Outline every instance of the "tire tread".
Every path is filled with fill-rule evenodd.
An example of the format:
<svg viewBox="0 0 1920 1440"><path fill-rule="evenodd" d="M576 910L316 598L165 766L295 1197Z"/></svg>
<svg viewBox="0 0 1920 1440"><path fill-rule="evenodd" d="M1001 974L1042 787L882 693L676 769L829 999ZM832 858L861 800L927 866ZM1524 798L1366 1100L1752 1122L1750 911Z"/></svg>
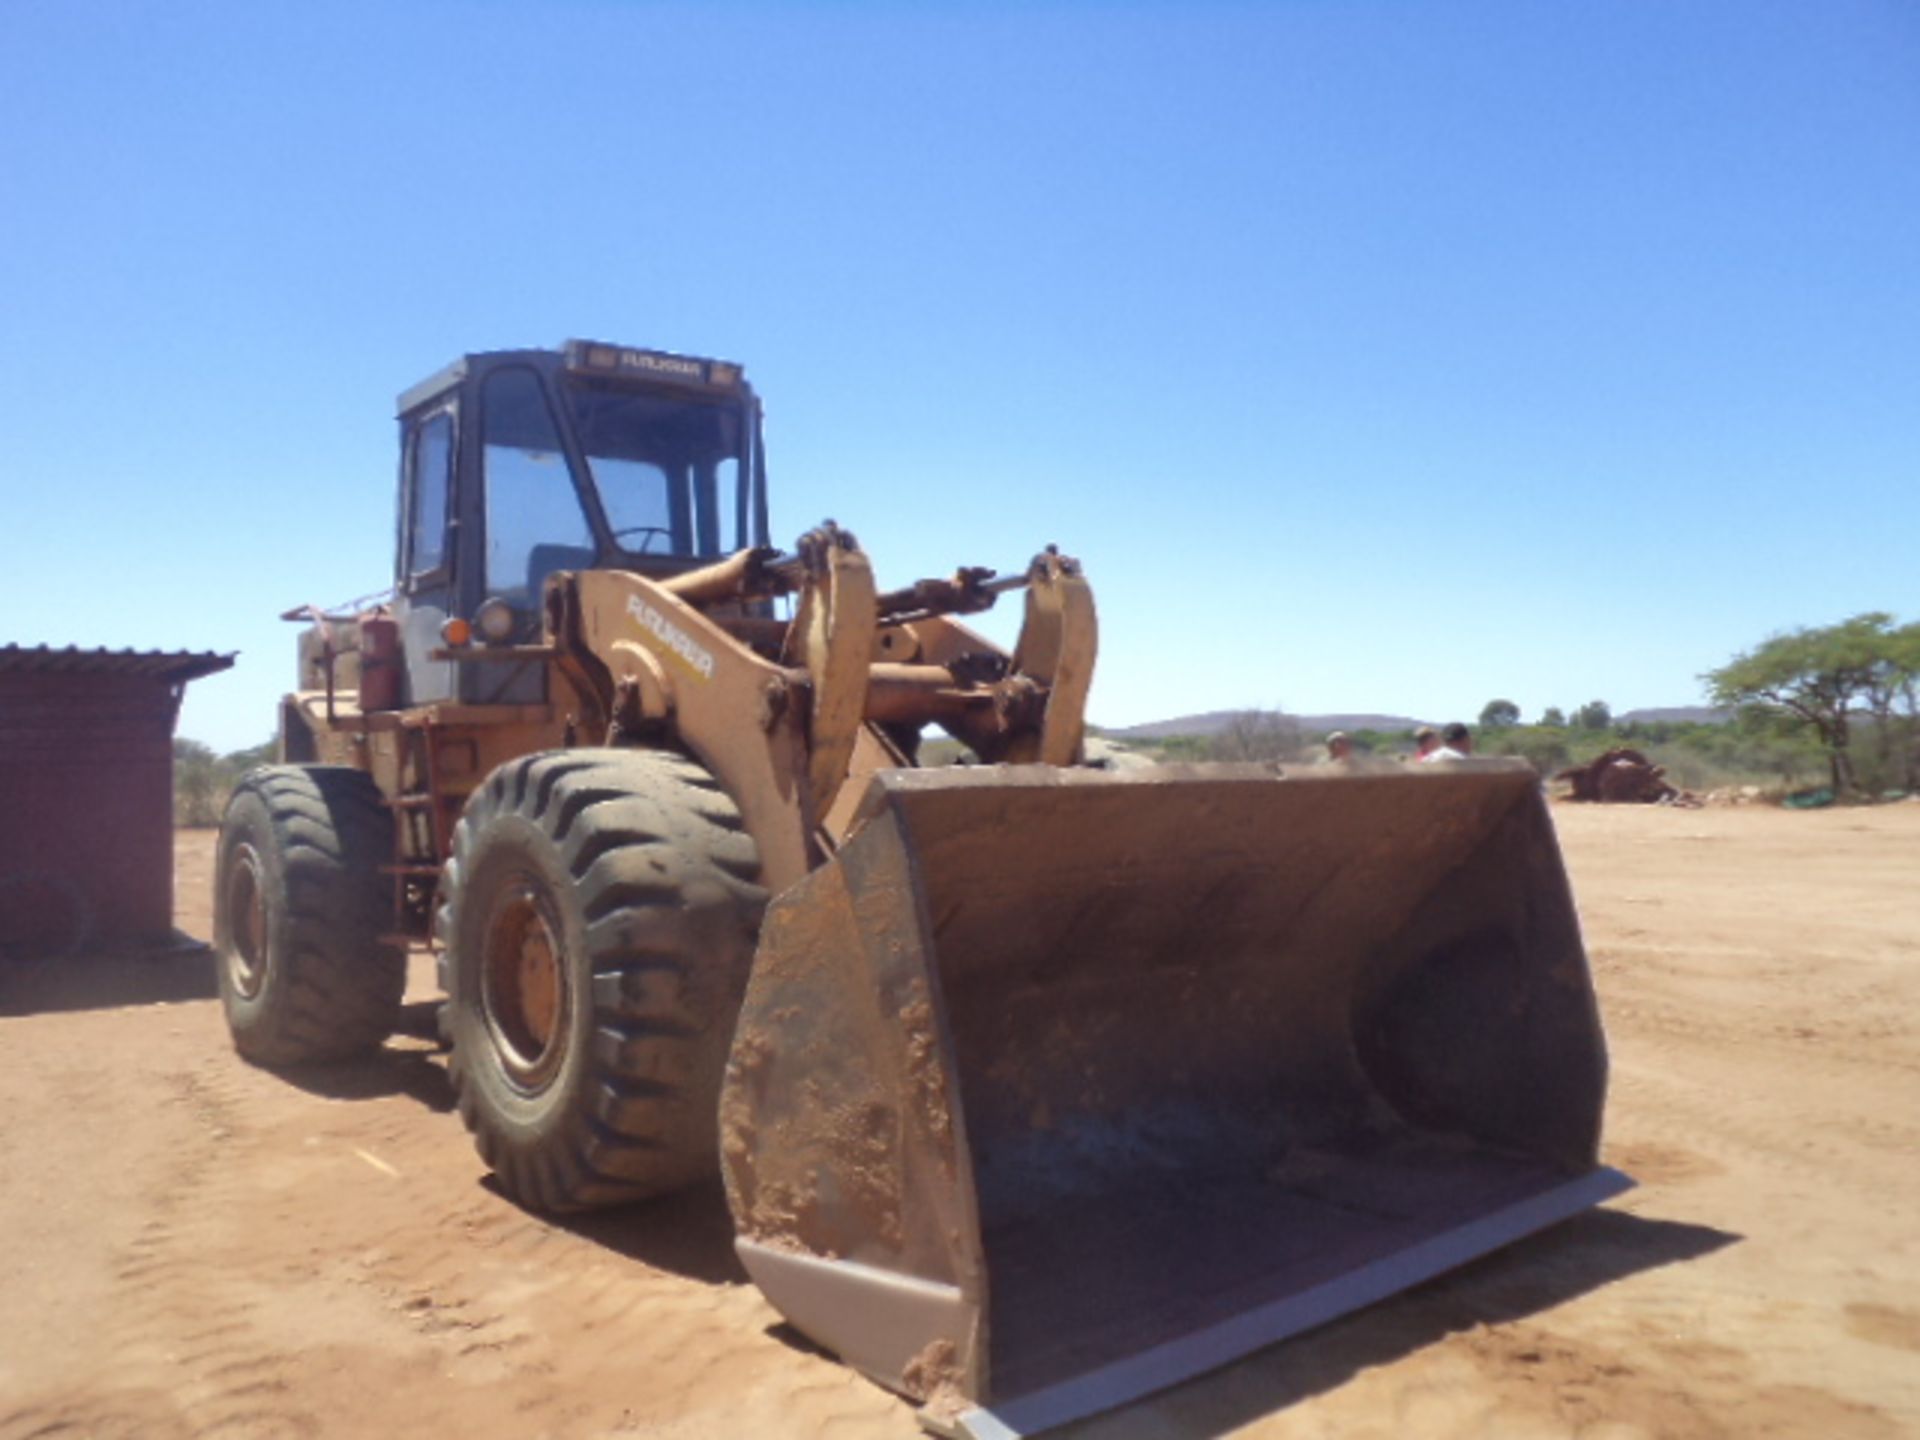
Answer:
<svg viewBox="0 0 1920 1440"><path fill-rule="evenodd" d="M508 816L536 828L571 885L567 893L583 940L575 996L589 1011L576 1076L538 1143L526 1142L494 1110L497 1059L483 1043L484 1021L457 1019L449 1070L461 1115L503 1188L527 1205L560 1213L637 1200L680 1188L712 1172L717 1163L716 1096L764 902L756 849L733 802L704 766L670 751L574 750L525 757L500 767L469 801L456 829L437 932L448 952L445 973L452 1008L478 1007L477 984L454 951L467 923L458 914L484 833Z"/></svg>
<svg viewBox="0 0 1920 1440"><path fill-rule="evenodd" d="M227 988L225 964L221 965L222 991L236 1048L247 1060L277 1069L335 1062L367 1053L382 1044L398 1023L405 982L406 951L379 938L389 929L387 886L378 868L391 852L390 824L373 780L358 769L331 766L267 766L244 775L229 804L216 879L216 941L224 948L224 862L235 826L260 830L252 838L276 854L281 894L279 925L269 927L267 980L257 1007Z"/></svg>

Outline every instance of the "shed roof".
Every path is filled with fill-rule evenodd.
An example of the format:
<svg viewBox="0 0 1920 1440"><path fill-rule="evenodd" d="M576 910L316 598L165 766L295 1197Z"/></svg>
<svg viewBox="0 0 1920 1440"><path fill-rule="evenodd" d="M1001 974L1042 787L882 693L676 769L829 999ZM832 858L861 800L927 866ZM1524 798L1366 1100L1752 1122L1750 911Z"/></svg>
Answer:
<svg viewBox="0 0 1920 1440"><path fill-rule="evenodd" d="M83 649L71 645L61 650L45 645L34 647L10 645L0 646L0 674L35 673L89 674L162 679L171 683L184 683L231 667L236 655L210 652L110 650L105 648Z"/></svg>

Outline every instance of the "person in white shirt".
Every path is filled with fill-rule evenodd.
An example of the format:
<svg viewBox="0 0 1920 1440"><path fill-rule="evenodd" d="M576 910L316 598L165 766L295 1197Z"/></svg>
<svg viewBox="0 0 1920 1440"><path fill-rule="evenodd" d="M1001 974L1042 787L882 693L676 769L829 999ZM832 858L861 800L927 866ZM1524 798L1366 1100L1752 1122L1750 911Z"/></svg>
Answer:
<svg viewBox="0 0 1920 1440"><path fill-rule="evenodd" d="M1472 753L1472 737L1466 726L1459 722L1452 722L1445 726L1440 735L1441 745L1419 757L1424 762L1465 759Z"/></svg>

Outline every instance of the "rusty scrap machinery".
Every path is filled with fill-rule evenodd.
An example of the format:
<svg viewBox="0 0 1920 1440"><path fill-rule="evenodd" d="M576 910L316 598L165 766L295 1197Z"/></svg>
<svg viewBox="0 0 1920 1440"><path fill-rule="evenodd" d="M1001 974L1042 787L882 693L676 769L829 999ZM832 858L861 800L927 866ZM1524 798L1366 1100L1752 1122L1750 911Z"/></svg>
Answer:
<svg viewBox="0 0 1920 1440"><path fill-rule="evenodd" d="M270 1067L338 1060L376 1048L398 1024L410 947L437 952L451 1085L485 1162L518 1202L555 1212L655 1196L721 1170L746 1271L800 1330L922 1406L929 1423L977 1437L1025 1434L1138 1396L1393 1292L1600 1201L1627 1182L1596 1164L1606 1057L1573 906L1537 784L1521 762L1474 761L1385 776L1228 765L1100 770L1084 764L1083 719L1096 650L1094 601L1077 564L1049 548L1009 578L979 568L882 592L851 533L822 524L786 555L770 549L758 403L738 365L577 341L560 350L472 354L402 396L398 556L392 596L365 609L304 612L300 687L281 706L281 762L245 777L225 817L215 883L219 981L236 1048ZM1010 654L958 619L1018 590L1026 615ZM922 768L919 736L935 725L978 763Z"/></svg>
<svg viewBox="0 0 1920 1440"><path fill-rule="evenodd" d="M1667 781L1665 768L1655 764L1641 751L1627 747L1609 748L1587 764L1561 769L1553 778L1570 783L1567 799L1582 802L1698 805L1697 799Z"/></svg>

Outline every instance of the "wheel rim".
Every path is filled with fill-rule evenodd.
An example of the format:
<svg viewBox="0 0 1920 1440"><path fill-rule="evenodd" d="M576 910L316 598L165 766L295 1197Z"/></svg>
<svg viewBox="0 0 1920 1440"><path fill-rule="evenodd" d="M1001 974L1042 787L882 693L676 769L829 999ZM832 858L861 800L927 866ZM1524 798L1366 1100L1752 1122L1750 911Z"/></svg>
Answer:
<svg viewBox="0 0 1920 1440"><path fill-rule="evenodd" d="M267 970L267 922L266 893L260 856L251 844L242 842L232 851L225 889L224 917L229 941L225 957L227 974L233 989L245 999L256 999L265 985Z"/></svg>
<svg viewBox="0 0 1920 1440"><path fill-rule="evenodd" d="M573 1005L560 926L542 886L524 875L504 887L489 916L483 947L481 995L488 1028L507 1075L524 1090L543 1088L557 1072L565 1051L565 1036Z"/></svg>

